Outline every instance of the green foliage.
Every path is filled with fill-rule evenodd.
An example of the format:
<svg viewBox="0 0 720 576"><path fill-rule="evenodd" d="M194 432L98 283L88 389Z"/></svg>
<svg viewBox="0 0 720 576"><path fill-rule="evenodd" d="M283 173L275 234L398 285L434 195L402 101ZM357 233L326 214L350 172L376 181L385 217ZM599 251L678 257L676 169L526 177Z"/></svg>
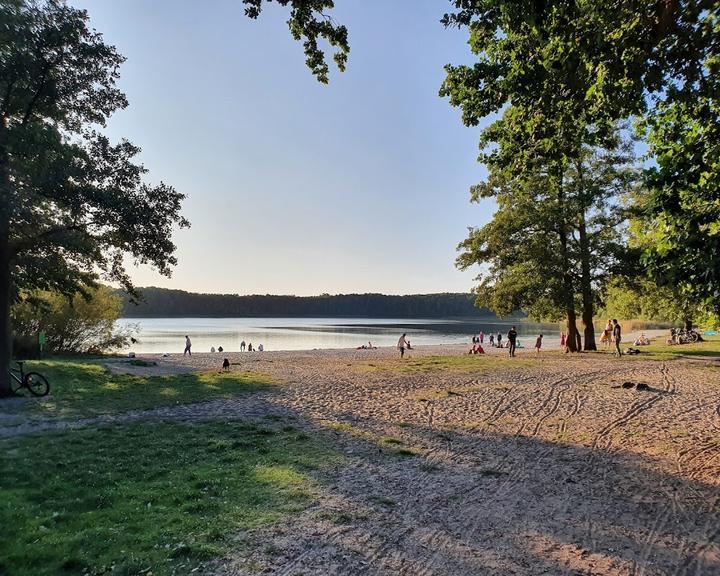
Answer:
<svg viewBox="0 0 720 576"><path fill-rule="evenodd" d="M474 65L450 66L440 93L462 109L464 123L473 126L494 113L500 117L481 133L481 161L488 165L492 180L499 175L520 205L516 210L512 200L500 205L505 221L517 219L529 203L518 195L540 177L545 189L537 201L563 200L566 171L583 158L584 150L611 148L618 122L638 116L648 136L650 157L658 163L645 174L647 192L638 226L643 231L635 247L644 250L643 261L658 284L678 290L689 306L703 303L720 311L720 286L718 186L718 109L718 48L720 4L712 0L623 0L619 2L549 0L544 2L505 0L454 0L455 12L444 16L445 25L469 28L469 44L478 61ZM527 262L511 261L506 273L499 258L480 290L481 302L510 306L489 291L494 290L541 313L560 306L563 293L568 310L576 272L572 265L572 214L583 213L570 201L556 214L560 261L532 240ZM590 291L597 293L597 280L591 278L595 249L586 251L580 275L585 320L592 305ZM487 235L477 230L463 246L460 266L487 261L489 248L474 236ZM535 271L549 265L548 274L563 278L562 288L554 281L543 290L533 290L543 276ZM606 219L606 232L612 233L611 219ZM591 197L602 192L587 188ZM645 271L635 265L636 275Z"/></svg>
<svg viewBox="0 0 720 576"><path fill-rule="evenodd" d="M686 312L676 296L670 289L658 287L645 278L636 282L623 278L613 280L607 287L605 293L605 307L600 313L601 317L668 322L681 322L687 317Z"/></svg>
<svg viewBox="0 0 720 576"><path fill-rule="evenodd" d="M151 569L154 575L187 574L200 563L238 546L235 534L279 521L304 509L309 505L314 488L309 472L336 463L340 458L321 442L306 435L283 431L279 426L236 422L183 424L153 423L17 437L0 441L1 490L0 521L7 529L0 534L0 573L39 576L61 574L139 574Z"/></svg>
<svg viewBox="0 0 720 576"><path fill-rule="evenodd" d="M348 41L348 35L346 27L337 23L326 11L334 8L334 0L274 0L279 4L284 7L290 7L290 15L287 23L292 37L297 41L302 41L307 65L320 82L327 83L329 70L324 53L319 46L319 40L323 40L336 50L332 57L340 71L344 71L350 49ZM260 16L263 6L263 1L272 2L273 0L242 0L247 16L254 19Z"/></svg>
<svg viewBox="0 0 720 576"><path fill-rule="evenodd" d="M235 373L196 373L159 376L140 376L112 373L103 364L93 361L75 361L57 360L27 363L26 369L44 373L50 382L52 394L43 401L23 404L23 410L65 416L88 416L146 409L211 400L225 399L265 389L274 385L274 381L266 375L251 372ZM115 360L119 363L131 361Z"/></svg>
<svg viewBox="0 0 720 576"><path fill-rule="evenodd" d="M105 286L97 286L85 295L77 294L71 299L56 293L37 291L29 295L13 307L13 325L16 336L37 340L38 332L45 331L47 338L47 351L55 353L98 353L122 346L128 342L132 331L116 329L115 323L122 313L122 298L113 290Z"/></svg>
<svg viewBox="0 0 720 576"><path fill-rule="evenodd" d="M132 161L141 150L125 140L116 145L90 127L104 124L110 115L128 103L116 84L123 58L88 26L88 14L58 0L18 1L0 3L0 20L3 24L0 40L0 186L4 198L0 212L0 231L8 229L8 237L0 239L9 243L11 262L0 262L2 266L10 265L15 290L45 289L71 295L94 284L99 272L131 289L131 282L124 268L123 256L128 255L135 261L153 265L166 275L175 261L171 233L174 225L187 226L187 221L179 215L183 196L165 184L150 186L144 182L145 167Z"/></svg>
<svg viewBox="0 0 720 576"><path fill-rule="evenodd" d="M687 54L688 76L672 84L665 99L648 116L642 126L648 133L649 153L657 162L647 170L646 181L647 193L640 202L642 213L636 228L636 241L644 250L644 261L657 284L672 288L688 306L699 307L702 311L720 315L720 43L720 5L716 4L699 18L692 53Z"/></svg>

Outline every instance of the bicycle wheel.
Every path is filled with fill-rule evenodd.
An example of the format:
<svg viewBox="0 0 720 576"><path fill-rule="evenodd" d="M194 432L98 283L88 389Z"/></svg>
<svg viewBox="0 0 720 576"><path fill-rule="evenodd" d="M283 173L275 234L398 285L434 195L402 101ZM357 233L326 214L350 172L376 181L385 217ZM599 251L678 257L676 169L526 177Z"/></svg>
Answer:
<svg viewBox="0 0 720 576"><path fill-rule="evenodd" d="M691 343L695 343L698 342L699 338L699 333L698 335L695 331L689 333L690 341Z"/></svg>
<svg viewBox="0 0 720 576"><path fill-rule="evenodd" d="M42 374L31 372L25 376L24 384L34 396L44 396L48 394L49 390L49 384L47 380Z"/></svg>
<svg viewBox="0 0 720 576"><path fill-rule="evenodd" d="M13 375L11 375L11 390L14 395L18 396L22 396L25 389L23 382L18 379Z"/></svg>

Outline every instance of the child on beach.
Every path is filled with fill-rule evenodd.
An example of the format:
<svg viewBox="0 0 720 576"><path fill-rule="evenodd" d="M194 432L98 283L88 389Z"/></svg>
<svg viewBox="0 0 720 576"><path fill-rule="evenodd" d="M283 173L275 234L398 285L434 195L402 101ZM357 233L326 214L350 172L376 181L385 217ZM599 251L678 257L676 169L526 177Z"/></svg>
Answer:
<svg viewBox="0 0 720 576"><path fill-rule="evenodd" d="M565 332L563 332L561 333L560 342L560 347L563 348L565 347L566 343L566 336Z"/></svg>
<svg viewBox="0 0 720 576"><path fill-rule="evenodd" d="M542 346L543 335L542 333L537 337L535 345L536 354L538 357Z"/></svg>

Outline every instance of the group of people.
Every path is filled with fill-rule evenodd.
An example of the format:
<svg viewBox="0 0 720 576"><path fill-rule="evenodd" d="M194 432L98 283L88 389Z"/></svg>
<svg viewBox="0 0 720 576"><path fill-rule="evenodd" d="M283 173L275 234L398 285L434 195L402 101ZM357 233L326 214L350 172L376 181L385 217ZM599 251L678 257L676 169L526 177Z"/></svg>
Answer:
<svg viewBox="0 0 720 576"><path fill-rule="evenodd" d="M501 332L497 332L497 339L494 333L489 335L489 345L494 347L503 348L508 348L510 357L515 357L516 349L521 346L518 338L518 334L515 326L511 326L513 327L507 332L505 345L503 347L503 337ZM485 354L483 346L485 335L482 331L478 335L472 337L472 346L468 353L471 354ZM536 354L539 354L542 344L543 338L543 334L539 334L536 340L535 346Z"/></svg>
<svg viewBox="0 0 720 576"><path fill-rule="evenodd" d="M262 352L264 351L264 347L263 344L260 344L255 348L254 349L252 343L248 343L246 348L246 344L244 340L243 340L240 345L240 351L242 352L247 350L249 352L255 351Z"/></svg>
<svg viewBox="0 0 720 576"><path fill-rule="evenodd" d="M254 351L263 352L264 348L263 344L259 344L255 349L251 343L247 343L243 340L240 345L240 351L246 351L246 350L250 352ZM183 355L192 355L192 344L191 340L188 335L185 335L185 347ZM216 351L222 353L224 349L222 346L219 346ZM211 354L216 352L214 345L210 350Z"/></svg>

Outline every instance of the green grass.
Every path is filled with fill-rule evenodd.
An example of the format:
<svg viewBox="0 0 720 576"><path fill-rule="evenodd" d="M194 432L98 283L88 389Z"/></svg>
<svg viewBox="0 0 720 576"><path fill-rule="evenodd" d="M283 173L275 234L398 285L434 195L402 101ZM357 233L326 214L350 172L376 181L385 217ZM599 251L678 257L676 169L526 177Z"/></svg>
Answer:
<svg viewBox="0 0 720 576"><path fill-rule="evenodd" d="M703 336L705 341L692 344L672 345L665 344L661 338L656 338L654 343L648 346L637 348L654 356L671 358L681 356L713 357L720 358L720 337L716 336L712 337ZM642 352L637 356L643 357Z"/></svg>
<svg viewBox="0 0 720 576"><path fill-rule="evenodd" d="M146 377L131 375L113 375L100 363L92 361L62 361L29 362L25 370L42 372L49 379L51 392L47 398L41 401L30 399L23 406L24 410L50 413L63 416L80 416L127 411L133 409L144 409L230 397L238 394L255 391L272 386L273 382L268 376L254 373L199 373Z"/></svg>
<svg viewBox="0 0 720 576"><path fill-rule="evenodd" d="M142 424L18 437L0 441L0 489L3 495L0 504L0 574L33 576L82 574L103 575L139 574L151 569L155 576L190 573L193 567L234 547L231 537L239 531L268 525L303 510L310 503L315 487L310 472L340 462L340 456L330 450L325 443L296 432L283 432L280 424L216 423L195 424Z"/></svg>
<svg viewBox="0 0 720 576"><path fill-rule="evenodd" d="M359 364L359 369L367 372L410 373L428 373L440 371L466 373L488 372L496 370L533 367L538 365L536 359L515 358L479 355L466 355L455 356L432 356L416 358L390 360L382 363Z"/></svg>

